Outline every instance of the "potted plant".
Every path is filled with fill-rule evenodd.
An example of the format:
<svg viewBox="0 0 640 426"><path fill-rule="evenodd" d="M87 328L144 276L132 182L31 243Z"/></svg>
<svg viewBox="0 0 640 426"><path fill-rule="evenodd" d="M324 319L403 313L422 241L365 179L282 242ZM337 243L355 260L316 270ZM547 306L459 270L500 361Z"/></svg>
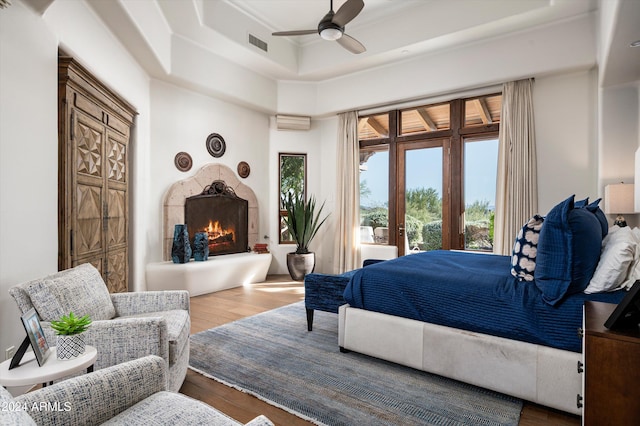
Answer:
<svg viewBox="0 0 640 426"><path fill-rule="evenodd" d="M57 358L61 360L67 360L75 358L82 354L85 350L84 333L92 322L89 315L79 317L70 312L69 315L63 315L59 320L51 322L51 327L56 333L56 344Z"/></svg>
<svg viewBox="0 0 640 426"><path fill-rule="evenodd" d="M317 233L322 224L326 221L328 215L321 219L320 218L324 206L324 202L319 208L316 213L317 204L315 198L311 195L307 201L302 194L296 194L289 192L282 199L283 205L287 212L287 216L284 219L290 233L297 246L296 251L287 254L287 266L292 279L299 281L303 280L306 274L313 272L315 265L315 253L309 251L309 245Z"/></svg>

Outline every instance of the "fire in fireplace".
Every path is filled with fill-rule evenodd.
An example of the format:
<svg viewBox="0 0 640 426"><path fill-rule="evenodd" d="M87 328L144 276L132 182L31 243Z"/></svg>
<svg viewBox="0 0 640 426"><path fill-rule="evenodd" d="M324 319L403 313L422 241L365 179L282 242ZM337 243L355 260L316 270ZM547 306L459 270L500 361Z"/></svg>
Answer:
<svg viewBox="0 0 640 426"><path fill-rule="evenodd" d="M247 252L249 248L248 243L248 201L237 196L231 187L228 187L224 181L217 180L205 188L201 194L187 198L185 204L185 222L189 231L190 241L192 245L197 232L204 232L208 234L209 250L209 255L218 255Z"/></svg>

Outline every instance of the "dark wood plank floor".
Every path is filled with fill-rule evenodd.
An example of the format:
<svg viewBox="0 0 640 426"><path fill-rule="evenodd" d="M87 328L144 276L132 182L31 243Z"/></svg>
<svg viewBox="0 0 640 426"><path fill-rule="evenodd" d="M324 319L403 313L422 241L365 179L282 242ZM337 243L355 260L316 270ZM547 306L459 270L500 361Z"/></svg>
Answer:
<svg viewBox="0 0 640 426"><path fill-rule="evenodd" d="M191 298L191 332L195 333L239 319L299 301L304 299L304 288L301 282L292 281L288 276L268 276L267 282L240 287L199 296ZM277 426L311 425L312 424L254 397L228 387L189 370L180 392L202 401L214 407L241 422L246 422L261 414L267 415ZM519 426L555 425L562 426L580 426L580 418L531 403L525 403Z"/></svg>

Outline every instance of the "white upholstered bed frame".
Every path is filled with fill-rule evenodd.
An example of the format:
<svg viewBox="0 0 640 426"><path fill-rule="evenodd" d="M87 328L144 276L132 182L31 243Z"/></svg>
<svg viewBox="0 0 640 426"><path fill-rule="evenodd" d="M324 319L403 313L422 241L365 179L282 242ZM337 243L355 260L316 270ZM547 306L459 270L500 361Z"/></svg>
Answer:
<svg viewBox="0 0 640 426"><path fill-rule="evenodd" d="M339 348L361 353L489 389L574 414L582 414L576 400L582 393L583 374L578 374L578 363L583 362L582 354L433 324L359 309L344 305L339 308Z"/></svg>

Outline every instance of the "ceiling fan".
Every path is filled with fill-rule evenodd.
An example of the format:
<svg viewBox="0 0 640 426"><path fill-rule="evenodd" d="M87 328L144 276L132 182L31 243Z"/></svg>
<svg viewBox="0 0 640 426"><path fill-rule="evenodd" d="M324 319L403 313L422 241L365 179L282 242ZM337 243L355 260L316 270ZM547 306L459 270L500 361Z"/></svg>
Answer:
<svg viewBox="0 0 640 426"><path fill-rule="evenodd" d="M344 33L345 25L356 17L364 7L364 0L348 0L339 8L337 12L333 12L333 0L330 0L330 10L322 19L319 23L317 29L305 30L284 31L271 33L274 36L288 36L307 35L317 33L325 40L337 41L344 48L355 54L359 54L366 51L365 47L358 41L352 37Z"/></svg>

